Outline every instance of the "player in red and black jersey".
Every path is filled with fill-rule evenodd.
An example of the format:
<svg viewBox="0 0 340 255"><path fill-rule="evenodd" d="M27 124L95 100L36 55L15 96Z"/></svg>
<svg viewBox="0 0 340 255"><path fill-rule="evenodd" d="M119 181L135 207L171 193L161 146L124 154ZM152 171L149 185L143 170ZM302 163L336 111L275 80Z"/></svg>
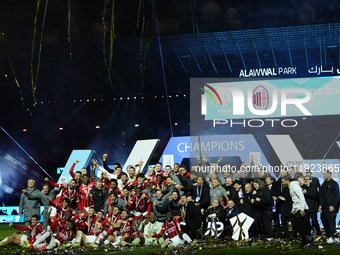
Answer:
<svg viewBox="0 0 340 255"><path fill-rule="evenodd" d="M87 211L88 211L88 209L94 205L94 203L91 194L92 187L96 185L95 184L94 182L90 182L90 176L86 174L82 176L82 183L79 187L77 191L78 193L78 199L77 204L80 202L82 208L79 208L82 213L84 209Z"/></svg>
<svg viewBox="0 0 340 255"><path fill-rule="evenodd" d="M149 182L145 182L145 175L141 173L137 175L137 181L132 182L126 185L125 187L129 187L130 189L135 188L133 189L140 188L143 190L147 188Z"/></svg>
<svg viewBox="0 0 340 255"><path fill-rule="evenodd" d="M129 218L129 213L127 210L123 210L121 214L121 217L119 221L115 224L109 227L111 228L106 230L109 235L105 241L104 242L105 245L108 245L111 241L115 247L121 244L126 246L126 242L128 242L132 241L132 235L134 231L132 220L135 218Z"/></svg>
<svg viewBox="0 0 340 255"><path fill-rule="evenodd" d="M58 222L56 221L50 226L52 231L57 232L54 236L52 234L50 242L47 246L45 245L39 249L37 250L42 251L46 249L49 250L59 246L65 243L67 245L64 247L70 247L71 245L71 241L76 237L75 230L75 222L69 219L67 220L66 221L65 228L60 228Z"/></svg>
<svg viewBox="0 0 340 255"><path fill-rule="evenodd" d="M116 179L111 179L110 181L110 185L108 189L110 195L111 192L115 192L119 198L120 197L122 196L121 191L118 187L118 183Z"/></svg>
<svg viewBox="0 0 340 255"><path fill-rule="evenodd" d="M60 191L57 197L54 201L55 204L60 204L61 202L64 198L68 198L70 201L70 207L74 209L78 207L79 209L83 207L82 206L78 197L78 195L76 187L77 183L76 180L72 179L68 185L64 186L66 184L61 185L56 183L52 181L45 177L45 181L48 181L52 186L60 189ZM54 219L56 212L54 209L52 209L51 218Z"/></svg>
<svg viewBox="0 0 340 255"><path fill-rule="evenodd" d="M169 247L173 248L179 246L177 245L184 244L186 240L189 243L193 242L192 241L190 237L187 234L183 233L180 227L179 221L181 221L183 217L180 217L175 220L171 211L166 214L166 221L164 222L160 233L155 235L152 235L152 238L158 238L162 236L164 234L167 238L161 247L164 248L170 243Z"/></svg>
<svg viewBox="0 0 340 255"><path fill-rule="evenodd" d="M125 204L125 208L126 206L127 205L129 201L131 196L130 195L130 188L126 187L124 187L122 193L121 197L120 198L124 200Z"/></svg>
<svg viewBox="0 0 340 255"><path fill-rule="evenodd" d="M54 223L55 224L56 230L52 230L55 231L59 231L59 229L65 229L66 227L66 225L67 221L71 220L73 216L72 211L68 210L67 210L64 215L64 219L58 220L56 217L54 221L53 221L49 218L48 217L49 224L51 227Z"/></svg>
<svg viewBox="0 0 340 255"><path fill-rule="evenodd" d="M89 229L92 225L95 220L96 222L96 218L95 211L94 207L90 207L87 215L84 215L82 214L79 219L79 223L86 223L87 221L87 226L83 227L80 227L78 224L78 229L82 231L85 234L87 234Z"/></svg>
<svg viewBox="0 0 340 255"><path fill-rule="evenodd" d="M61 204L57 204L54 202L52 202L52 198L49 198L49 204L55 208L56 208L56 216L55 214L56 219L61 220L66 218L65 214L69 209L72 213L72 220L79 218L79 216L70 206L70 201L67 197L63 199ZM51 220L55 218L51 216Z"/></svg>
<svg viewBox="0 0 340 255"><path fill-rule="evenodd" d="M104 215L102 211L98 211L97 213L96 220L94 221L79 223L78 219L77 221L76 219L76 227L87 227L88 230L86 236L81 230L77 231L77 234L75 242L74 247L78 247L82 244L99 244L100 240L104 237L102 233L107 222L107 219L104 219Z"/></svg>
<svg viewBox="0 0 340 255"><path fill-rule="evenodd" d="M21 247L26 247L30 249L39 248L46 244L42 243L43 244L35 244L37 236L40 234L43 235L46 231L43 226L39 223L40 218L38 214L31 216L31 223L29 226L21 227L23 226L18 226L12 223L9 224L10 227L13 227L20 231L24 231L29 230L31 231L31 235L29 236L22 234L19 232L15 232L13 233L9 236L4 239L0 244L0 246L17 245Z"/></svg>
<svg viewBox="0 0 340 255"><path fill-rule="evenodd" d="M157 189L163 191L161 192L165 192L167 189L167 181L164 179L162 174L157 174L156 176L156 180L154 182L156 185Z"/></svg>
<svg viewBox="0 0 340 255"><path fill-rule="evenodd" d="M71 167L69 171L69 175L70 174L72 178L76 180L77 184L76 186L79 187L82 183L82 176L87 175L87 168L84 167L80 170L82 171L76 171L74 174L74 171L75 165L79 163L79 160L76 160ZM91 176L89 179L89 182L92 182Z"/></svg>
<svg viewBox="0 0 340 255"><path fill-rule="evenodd" d="M141 188L137 188L135 189L136 193L130 199L129 203L126 206L127 209L131 211L134 216L143 216L150 213L152 206L151 200L145 192L143 193Z"/></svg>
<svg viewBox="0 0 340 255"><path fill-rule="evenodd" d="M110 211L106 217L108 221L107 227L108 226L112 226L117 224L117 223L121 218L120 211L119 207L115 206L111 212Z"/></svg>

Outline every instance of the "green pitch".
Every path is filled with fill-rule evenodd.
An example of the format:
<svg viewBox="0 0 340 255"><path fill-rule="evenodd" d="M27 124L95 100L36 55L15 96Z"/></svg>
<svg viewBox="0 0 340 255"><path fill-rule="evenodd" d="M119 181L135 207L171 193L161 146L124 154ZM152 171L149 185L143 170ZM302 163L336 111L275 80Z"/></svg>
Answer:
<svg viewBox="0 0 340 255"><path fill-rule="evenodd" d="M216 255L243 255L247 254L256 255L289 254L295 255L295 254L318 255L335 255L340 253L340 247L335 245L315 244L315 248L307 250L299 250L300 244L277 244L255 243L247 243L247 245L234 242L222 241L203 241L203 243L199 243L196 247L190 248L180 248L176 250L156 248L147 248L143 247L137 248L123 248L118 250L111 247L94 249L91 247L84 247L79 249L63 250L65 251L59 250L57 254L81 254L85 255L98 254L108 254L126 255L130 254L143 255L160 255L195 254L199 255L203 254ZM31 251L15 246L10 246L8 247L0 247L0 255L11 254L55 254L55 250L48 252ZM8 224L0 224L0 240L13 233L16 229L9 227ZM254 244L254 247L243 247ZM323 245L323 248L318 248L319 245Z"/></svg>

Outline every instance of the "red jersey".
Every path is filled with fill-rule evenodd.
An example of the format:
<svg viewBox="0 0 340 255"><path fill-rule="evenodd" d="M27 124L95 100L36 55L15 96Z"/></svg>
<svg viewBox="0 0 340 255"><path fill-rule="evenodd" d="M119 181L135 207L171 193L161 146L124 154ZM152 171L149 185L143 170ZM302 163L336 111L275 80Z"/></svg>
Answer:
<svg viewBox="0 0 340 255"><path fill-rule="evenodd" d="M81 208L79 208L81 212L82 211L86 208L84 207L92 207L94 204L93 199L89 196L91 195L92 187L96 185L95 184L94 182L91 182L87 185L81 184L78 189L78 198L77 205L79 201L80 202L82 206L82 210Z"/></svg>
<svg viewBox="0 0 340 255"><path fill-rule="evenodd" d="M167 181L165 180L163 180L161 184L158 184L157 180L154 181L154 182L156 185L157 189L161 189L162 190L167 189Z"/></svg>
<svg viewBox="0 0 340 255"><path fill-rule="evenodd" d="M71 240L76 237L76 233L75 235L74 231L70 230L71 231L66 231L66 229L60 229L54 237L56 239L62 244L63 243L66 241Z"/></svg>
<svg viewBox="0 0 340 255"><path fill-rule="evenodd" d="M79 227L87 227L87 234L85 235L93 235L98 236L104 229L105 222L98 222L95 216L94 220L90 220L86 222L81 223L77 223L76 226Z"/></svg>
<svg viewBox="0 0 340 255"><path fill-rule="evenodd" d="M130 240L132 240L132 236L133 230L132 222L131 222L128 220L120 220L122 224L121 225L119 229L119 236L124 236L125 234L129 234L130 238Z"/></svg>
<svg viewBox="0 0 340 255"><path fill-rule="evenodd" d="M75 237L75 233L71 230L72 231L66 231L66 227L67 221L68 220L64 219L59 221L57 220L56 220L51 224L50 225L51 230L57 233L55 237L60 243L62 243L70 239L68 238L70 237ZM51 223L50 220L49 218L49 223ZM70 238L72 239L74 238Z"/></svg>
<svg viewBox="0 0 340 255"><path fill-rule="evenodd" d="M113 226L114 224L115 226L120 219L121 219L121 215L120 214L116 215L113 214L113 212L110 212L106 218L108 219L108 223Z"/></svg>
<svg viewBox="0 0 340 255"><path fill-rule="evenodd" d="M108 192L110 197L110 192L114 191L117 195L119 197L123 196L122 195L121 192L118 187L116 189L112 189L111 186L109 189L108 187Z"/></svg>
<svg viewBox="0 0 340 255"><path fill-rule="evenodd" d="M145 194L145 198L143 200L142 196L141 198L137 198L137 195L135 194L131 197L129 202L131 202L125 207L128 209L132 211L142 212L142 213L147 211L149 215L152 207L152 204L150 199L148 195L146 193L142 193Z"/></svg>
<svg viewBox="0 0 340 255"><path fill-rule="evenodd" d="M57 232L61 229L65 229L66 227L67 220L66 219L60 220L58 221L56 217L54 221L53 221L49 218L48 217L49 224L52 231Z"/></svg>
<svg viewBox="0 0 340 255"><path fill-rule="evenodd" d="M86 226L80 227L82 226L77 226L85 235L88 231L88 226L91 226L91 222L92 224L95 220L96 222L96 217L95 215L90 219L88 215L84 215L86 216L81 217L79 223L85 223L87 222Z"/></svg>
<svg viewBox="0 0 340 255"><path fill-rule="evenodd" d="M125 207L130 199L129 198L125 198L124 194L123 196L122 194L120 198L123 200L124 200L125 204Z"/></svg>
<svg viewBox="0 0 340 255"><path fill-rule="evenodd" d="M124 186L127 187L136 189L137 188L141 188L143 190L148 188L150 182L140 184L139 185L138 180L135 181L130 183Z"/></svg>
<svg viewBox="0 0 340 255"><path fill-rule="evenodd" d="M46 231L43 226L39 223L35 225L31 224L30 225L25 227L14 225L12 226L21 231L31 230L31 235L27 237L28 242L31 244L33 244L36 240L37 235L40 234L42 235L45 234Z"/></svg>
<svg viewBox="0 0 340 255"><path fill-rule="evenodd" d="M65 219L65 215L66 211L70 210L72 213L72 218L70 219L75 220L77 218L79 218L79 216L75 211L75 210L70 207L66 209L63 208L61 204L57 204L53 202L50 202L50 206L51 205L54 207L56 207L57 213L55 217L55 218L60 219Z"/></svg>
<svg viewBox="0 0 340 255"><path fill-rule="evenodd" d="M151 236L154 237L160 237L165 234L170 239L178 235L181 230L180 226L179 221L181 221L182 217L179 217L176 221L174 218L171 222L165 221L162 226L161 232L158 234Z"/></svg>
<svg viewBox="0 0 340 255"><path fill-rule="evenodd" d="M54 187L55 187L61 190L60 191L56 198L54 202L57 204L57 203L61 203L64 198L66 198L70 199L71 205L72 206L75 208L76 204L80 210L81 205L80 201L78 197L78 193L76 189L71 190L69 186L65 188L63 185L59 184L56 183L50 180L48 182Z"/></svg>

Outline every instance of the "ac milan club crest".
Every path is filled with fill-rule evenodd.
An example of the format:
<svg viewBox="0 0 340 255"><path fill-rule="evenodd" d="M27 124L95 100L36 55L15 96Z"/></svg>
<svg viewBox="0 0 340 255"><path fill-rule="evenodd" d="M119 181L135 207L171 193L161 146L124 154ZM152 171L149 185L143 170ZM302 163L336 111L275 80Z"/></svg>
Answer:
<svg viewBox="0 0 340 255"><path fill-rule="evenodd" d="M268 92L265 87L261 86L257 86L253 92L253 105L255 109L260 110L265 110L268 108L269 104L269 96Z"/></svg>

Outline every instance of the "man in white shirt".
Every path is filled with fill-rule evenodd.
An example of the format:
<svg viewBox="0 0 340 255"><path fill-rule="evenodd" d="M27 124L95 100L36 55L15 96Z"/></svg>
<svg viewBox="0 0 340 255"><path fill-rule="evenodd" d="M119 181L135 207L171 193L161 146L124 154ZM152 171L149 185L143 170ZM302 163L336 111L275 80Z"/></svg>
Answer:
<svg viewBox="0 0 340 255"><path fill-rule="evenodd" d="M292 179L288 176L286 176L282 178L282 184L289 188L290 195L291 195L293 205L292 206L292 215L293 213L292 222L293 228L295 228L298 232L302 240L303 244L303 249L308 249L311 247L306 236L305 230L304 229L306 225L306 221L307 219L305 210L308 210L308 206L306 202L305 198L299 183L298 181L292 181Z"/></svg>
<svg viewBox="0 0 340 255"><path fill-rule="evenodd" d="M144 233L135 239L131 244L131 245L136 246L140 244L143 245L150 245L161 246L164 242L164 241L163 237L158 238L154 238L151 236L157 234L161 231L163 224L164 223L156 221L157 215L153 212L151 213L150 214L150 222L147 223L144 228Z"/></svg>

